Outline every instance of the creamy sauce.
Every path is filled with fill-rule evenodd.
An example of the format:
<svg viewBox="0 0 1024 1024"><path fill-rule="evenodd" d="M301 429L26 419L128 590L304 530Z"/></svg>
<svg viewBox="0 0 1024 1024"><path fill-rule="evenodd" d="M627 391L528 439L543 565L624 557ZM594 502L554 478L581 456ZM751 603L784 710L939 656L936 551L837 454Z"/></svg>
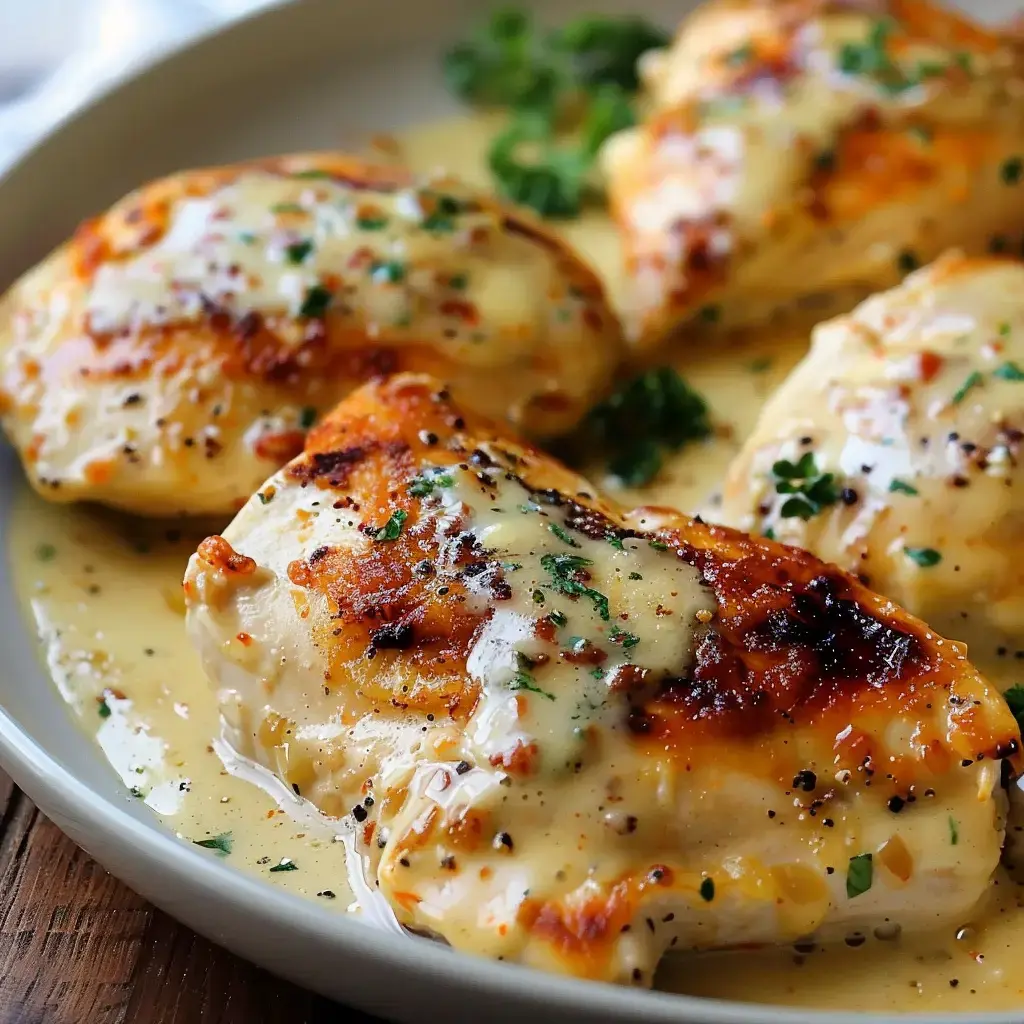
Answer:
<svg viewBox="0 0 1024 1024"><path fill-rule="evenodd" d="M134 799L144 799L185 842L209 842L210 853L268 881L344 910L355 905L350 879L358 887L361 871L349 871L345 851L350 839L345 827L312 811L265 772L230 755L221 742L215 699L185 634L180 582L188 557L208 529L168 527L77 507L54 507L23 493L15 510L10 541L16 586L39 633L48 669L69 705L98 742ZM1024 989L1014 953L1024 946L1024 925L1017 887L1001 877L991 911L961 930L910 941L871 935L859 947L803 948L670 958L656 980L659 988L722 998L840 1009L916 1010L935 1009L971 1012L1024 1005ZM716 427L714 439L681 452L651 486L626 498L711 510L726 465L752 428L761 404L805 351L804 333L798 331L672 355L676 368L709 400ZM486 185L481 157L492 128L481 118L416 129L403 142L412 165L430 170L442 155L445 168ZM617 295L617 242L605 216L597 211L565 226L569 240L582 247ZM363 891L363 912L388 927L388 915ZM596 463L591 474L599 483L604 469Z"/></svg>

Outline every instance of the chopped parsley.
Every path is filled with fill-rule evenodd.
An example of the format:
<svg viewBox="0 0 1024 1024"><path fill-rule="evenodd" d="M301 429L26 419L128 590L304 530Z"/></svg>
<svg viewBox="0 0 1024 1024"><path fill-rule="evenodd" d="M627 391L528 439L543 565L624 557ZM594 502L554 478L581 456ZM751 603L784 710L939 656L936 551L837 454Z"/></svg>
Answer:
<svg viewBox="0 0 1024 1024"><path fill-rule="evenodd" d="M323 285L317 284L308 289L299 310L299 315L306 318L315 318L322 317L328 309L333 299L333 293Z"/></svg>
<svg viewBox="0 0 1024 1024"><path fill-rule="evenodd" d="M262 505L268 505L273 499L275 493L266 493L258 490L257 497Z"/></svg>
<svg viewBox="0 0 1024 1024"><path fill-rule="evenodd" d="M50 543L44 542L37 545L35 551L35 556L38 561L43 562L47 562L51 561L56 557L57 551L56 547Z"/></svg>
<svg viewBox="0 0 1024 1024"><path fill-rule="evenodd" d="M583 583L578 577L586 573L586 568L593 564L591 560L577 555L547 553L541 556L541 565L550 578L548 585L553 591L574 597L586 597L592 601L600 617L607 622L610 618L608 597Z"/></svg>
<svg viewBox="0 0 1024 1024"><path fill-rule="evenodd" d="M200 840L193 840L193 844L206 849L210 849L216 851L219 856L227 856L232 852L233 840L232 832L225 832L208 839Z"/></svg>
<svg viewBox="0 0 1024 1024"><path fill-rule="evenodd" d="M699 893L702 899L706 902L712 902L715 896L715 885L713 879L709 878L704 878L701 883L699 889Z"/></svg>
<svg viewBox="0 0 1024 1024"><path fill-rule="evenodd" d="M797 518L806 521L821 513L827 507L839 502L841 492L832 473L819 472L812 452L806 452L796 463L786 460L778 460L771 467L777 494L790 496L782 505L779 513L782 518Z"/></svg>
<svg viewBox="0 0 1024 1024"><path fill-rule="evenodd" d="M958 404L962 402L970 391L983 383L983 376L981 372L977 371L973 371L968 376L960 387L954 394L951 399L952 404Z"/></svg>
<svg viewBox="0 0 1024 1024"><path fill-rule="evenodd" d="M610 641L619 645L624 649L630 649L636 646L640 642L640 638L634 634L622 629L617 626L613 626L609 631L608 638Z"/></svg>
<svg viewBox="0 0 1024 1024"><path fill-rule="evenodd" d="M494 12L489 21L444 56L444 74L450 89L464 100L479 106L509 108L515 115L510 127L496 137L487 159L500 191L513 201L530 206L546 217L574 217L592 188L589 178L598 147L609 134L634 122L631 97L640 87L635 63L642 52L668 44L670 35L638 18L578 17L551 33L536 26L528 14L514 8ZM578 129L579 142L575 145L554 145L554 135L564 127ZM528 160L520 147L525 143L531 146Z"/></svg>
<svg viewBox="0 0 1024 1024"><path fill-rule="evenodd" d="M271 206L271 211L275 213L306 213L305 208L301 205L295 202L280 202Z"/></svg>
<svg viewBox="0 0 1024 1024"><path fill-rule="evenodd" d="M1019 156L1013 156L1004 161L1000 169L1000 176L1003 183L1009 186L1014 186L1019 184L1024 177L1024 160Z"/></svg>
<svg viewBox="0 0 1024 1024"><path fill-rule="evenodd" d="M846 890L848 898L855 898L871 889L873 881L873 858L871 852L850 857L846 881Z"/></svg>
<svg viewBox="0 0 1024 1024"><path fill-rule="evenodd" d="M586 441L597 444L607 452L609 472L627 486L639 487L653 479L662 468L664 450L676 451L689 442L705 439L712 432L706 401L670 367L661 367L644 373L630 380L590 412L582 429Z"/></svg>
<svg viewBox="0 0 1024 1024"><path fill-rule="evenodd" d="M382 214L375 214L365 213L358 216L356 222L358 228L367 231L375 231L384 229L388 223L388 218Z"/></svg>
<svg viewBox="0 0 1024 1024"><path fill-rule="evenodd" d="M516 652L517 668L515 675L509 685L509 689L515 691L521 690L536 693L552 701L556 700L555 695L542 689L537 685L529 671L532 665L529 659L520 652Z"/></svg>
<svg viewBox="0 0 1024 1024"><path fill-rule="evenodd" d="M1017 683L1003 693L1004 698L1019 727L1024 728L1024 687Z"/></svg>
<svg viewBox="0 0 1024 1024"><path fill-rule="evenodd" d="M106 699L106 694L105 694L97 699L99 718L104 719L108 718L112 715L112 710Z"/></svg>
<svg viewBox="0 0 1024 1024"><path fill-rule="evenodd" d="M668 551L668 544L662 541L655 539L653 539L648 542L650 547L655 550L662 551Z"/></svg>
<svg viewBox="0 0 1024 1024"><path fill-rule="evenodd" d="M279 863L270 867L269 871L273 873L299 870L297 865L291 858L282 858Z"/></svg>
<svg viewBox="0 0 1024 1024"><path fill-rule="evenodd" d="M454 481L450 473L425 473L416 477L408 483L407 488L409 495L416 497L425 497L433 493L436 488L453 487Z"/></svg>
<svg viewBox="0 0 1024 1024"><path fill-rule="evenodd" d="M912 496L916 496L920 493L915 487L908 483L894 477L890 482L888 489L889 493L900 493Z"/></svg>
<svg viewBox="0 0 1024 1024"><path fill-rule="evenodd" d="M924 568L932 567L940 563L942 559L941 553L933 548L925 547L905 547L904 550L905 555L918 566Z"/></svg>
<svg viewBox="0 0 1024 1024"><path fill-rule="evenodd" d="M330 173L323 170L311 168L299 171L293 173L292 177L299 179L328 179L332 177Z"/></svg>
<svg viewBox="0 0 1024 1024"><path fill-rule="evenodd" d="M548 530L564 543L571 547L579 548L580 544L571 537L564 527L556 523L548 523Z"/></svg>
<svg viewBox="0 0 1024 1024"><path fill-rule="evenodd" d="M560 611L556 610L551 612L547 616L548 620L555 626L560 628L565 626L569 619Z"/></svg>
<svg viewBox="0 0 1024 1024"><path fill-rule="evenodd" d="M642 580L643 576L639 572L631 571L627 577L631 580Z"/></svg>
<svg viewBox="0 0 1024 1024"><path fill-rule="evenodd" d="M837 59L838 68L845 74L865 77L874 80L881 90L891 96L897 96L922 84L929 79L946 74L955 64L932 61L918 61L914 66L907 66L893 60L889 53L888 44L890 37L900 27L890 18L882 18L875 21L864 41L848 41L840 48ZM963 67L963 61L957 61L958 66Z"/></svg>
<svg viewBox="0 0 1024 1024"><path fill-rule="evenodd" d="M394 541L400 536L404 524L408 517L408 512L402 509L396 509L392 514L384 526L375 531L373 537L375 541Z"/></svg>
<svg viewBox="0 0 1024 1024"><path fill-rule="evenodd" d="M993 376L1003 380L1017 382L1024 381L1024 371L1014 361L1007 361L991 372Z"/></svg>
<svg viewBox="0 0 1024 1024"><path fill-rule="evenodd" d="M294 264L299 264L303 263L313 250L313 243L310 239L289 244L285 249L285 253L288 261Z"/></svg>
<svg viewBox="0 0 1024 1024"><path fill-rule="evenodd" d="M760 357L748 363L748 368L751 373L760 374L770 369L773 361L771 357Z"/></svg>
<svg viewBox="0 0 1024 1024"><path fill-rule="evenodd" d="M621 538L613 534L607 534L605 540L616 550L621 551L625 551L625 547Z"/></svg>
<svg viewBox="0 0 1024 1024"><path fill-rule="evenodd" d="M454 290L463 290L467 287L468 281L468 275L464 273L460 273L451 275L448 280L448 286Z"/></svg>
<svg viewBox="0 0 1024 1024"><path fill-rule="evenodd" d="M956 819L949 815L948 820L950 840L950 844L954 846L958 845L959 833L958 823Z"/></svg>
<svg viewBox="0 0 1024 1024"><path fill-rule="evenodd" d="M315 407L311 406L304 406L300 411L298 420L300 428L306 430L310 429L316 421L317 417L317 411Z"/></svg>
<svg viewBox="0 0 1024 1024"><path fill-rule="evenodd" d="M371 279L376 283L399 283L405 278L405 266L401 261L393 260L380 261L376 260L371 263L370 268Z"/></svg>

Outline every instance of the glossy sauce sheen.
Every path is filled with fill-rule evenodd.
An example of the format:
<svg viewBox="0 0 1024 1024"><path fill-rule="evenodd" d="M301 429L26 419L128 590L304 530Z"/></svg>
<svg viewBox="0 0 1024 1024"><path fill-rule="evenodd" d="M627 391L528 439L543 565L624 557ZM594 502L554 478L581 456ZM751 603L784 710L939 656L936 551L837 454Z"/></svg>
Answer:
<svg viewBox="0 0 1024 1024"><path fill-rule="evenodd" d="M19 503L11 536L17 585L42 637L50 670L68 701L96 736L126 785L157 810L186 841L203 841L231 832L231 864L342 909L353 903L344 853L346 829L322 819L299 816L299 803L279 784L262 780L268 792L227 773L211 744L219 732L214 698L185 637L179 583L184 564L201 534L183 537L108 514L46 506L26 495ZM1013 951L1024 946L1016 886L1001 877L995 905L957 938L954 929L914 943L868 936L855 948L776 950L669 959L659 974L658 987L720 997L834 1008L973 1010L1024 1005L1024 987L1016 982ZM717 435L705 446L687 451L641 498L696 509L719 484L724 467L752 427L762 401L806 349L800 335L788 340L766 339L679 361L680 372L710 400ZM446 167L484 182L478 158L489 132L470 121L418 130L408 138L407 154L412 164L429 170L441 154ZM612 277L616 256L613 236L605 218L595 215L569 225L569 238L587 250L601 271ZM540 696L531 702L541 730L548 702ZM378 914L371 899L363 910Z"/></svg>

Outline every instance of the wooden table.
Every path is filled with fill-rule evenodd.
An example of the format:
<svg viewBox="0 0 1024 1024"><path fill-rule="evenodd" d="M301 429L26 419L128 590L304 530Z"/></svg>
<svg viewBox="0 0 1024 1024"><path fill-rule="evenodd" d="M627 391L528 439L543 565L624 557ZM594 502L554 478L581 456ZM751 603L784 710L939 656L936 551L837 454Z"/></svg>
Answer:
<svg viewBox="0 0 1024 1024"><path fill-rule="evenodd" d="M0 775L0 1024L194 1024L324 1024L341 1020L355 1024L374 1024L369 1018L280 980L202 938L162 913L116 880L49 822L5 775Z"/></svg>

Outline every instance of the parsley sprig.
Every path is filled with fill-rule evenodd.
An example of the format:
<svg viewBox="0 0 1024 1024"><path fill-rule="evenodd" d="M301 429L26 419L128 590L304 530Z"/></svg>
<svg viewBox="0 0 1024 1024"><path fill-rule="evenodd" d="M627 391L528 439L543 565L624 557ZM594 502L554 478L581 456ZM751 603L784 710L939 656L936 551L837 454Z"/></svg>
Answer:
<svg viewBox="0 0 1024 1024"><path fill-rule="evenodd" d="M574 597L586 597L592 601L597 612L604 621L610 621L609 602L607 596L588 586L585 581L588 577L587 568L593 564L591 559L576 555L546 553L540 559L542 568L550 577L548 585L553 591Z"/></svg>
<svg viewBox="0 0 1024 1024"><path fill-rule="evenodd" d="M786 460L776 461L771 468L777 494L791 496L782 504L779 515L783 518L799 518L806 521L819 514L827 507L835 504L840 499L840 490L832 473L822 473L818 470L813 452L805 452L796 463Z"/></svg>
<svg viewBox="0 0 1024 1024"><path fill-rule="evenodd" d="M669 34L639 18L579 17L550 33L537 28L527 14L515 9L499 10L466 40L451 48L444 58L444 75L449 86L461 99L479 106L509 108L515 115L509 127L495 138L487 159L500 191L508 200L530 206L546 217L574 217L593 190L591 171L598 149L607 136L634 122L630 96L638 90L637 60L644 51L667 45ZM577 145L556 144L556 131L567 128L579 131Z"/></svg>

